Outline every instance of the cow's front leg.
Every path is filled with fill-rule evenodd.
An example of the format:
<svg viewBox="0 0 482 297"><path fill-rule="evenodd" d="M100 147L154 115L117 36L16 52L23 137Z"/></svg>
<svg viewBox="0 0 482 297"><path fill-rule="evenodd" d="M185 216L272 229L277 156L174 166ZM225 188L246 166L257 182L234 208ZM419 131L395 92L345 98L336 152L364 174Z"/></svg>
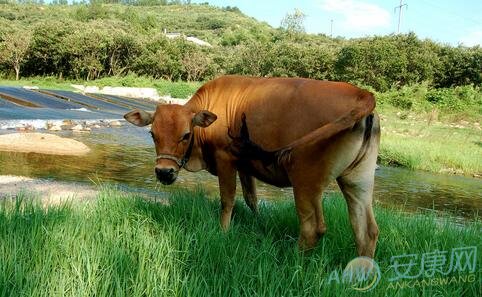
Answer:
<svg viewBox="0 0 482 297"><path fill-rule="evenodd" d="M246 203L251 210L255 213L257 213L257 206L258 204L256 190L256 186L254 177L245 173L241 171L238 171L241 184L243 192L243 196Z"/></svg>
<svg viewBox="0 0 482 297"><path fill-rule="evenodd" d="M224 161L217 161L217 169L219 184L221 204L221 215L220 222L222 229L226 231L229 229L232 213L233 208L235 203L236 183L236 170L232 162Z"/></svg>

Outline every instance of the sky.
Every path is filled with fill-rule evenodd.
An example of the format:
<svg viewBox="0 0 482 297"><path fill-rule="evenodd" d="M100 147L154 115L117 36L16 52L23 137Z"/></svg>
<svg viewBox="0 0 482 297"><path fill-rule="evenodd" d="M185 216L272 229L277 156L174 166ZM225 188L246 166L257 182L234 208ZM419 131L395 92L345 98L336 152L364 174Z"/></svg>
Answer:
<svg viewBox="0 0 482 297"><path fill-rule="evenodd" d="M315 34L320 33L330 35L331 20L333 20L333 37L340 36L347 38L381 35L385 35L397 32L399 11L394 8L400 5L400 0L307 0L297 1L275 0L193 0L192 3L208 3L219 7L230 6L236 6L245 14L258 20L266 22L276 28L280 26L281 21L286 14L297 9L301 10L306 16L304 23L306 32ZM455 46L462 44L466 46L482 45L482 0L403 0L407 5L403 7L400 28L400 33L415 32L419 38L429 38L438 42L445 43Z"/></svg>

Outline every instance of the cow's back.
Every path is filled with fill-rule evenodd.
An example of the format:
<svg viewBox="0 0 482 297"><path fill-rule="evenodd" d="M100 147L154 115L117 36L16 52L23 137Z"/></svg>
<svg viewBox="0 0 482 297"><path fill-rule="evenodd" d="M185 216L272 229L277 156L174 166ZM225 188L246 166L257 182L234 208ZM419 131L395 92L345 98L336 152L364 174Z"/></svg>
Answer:
<svg viewBox="0 0 482 297"><path fill-rule="evenodd" d="M267 150L273 150L284 146L294 141L329 122L333 121L350 111L357 98L364 95L368 92L346 83L338 82L321 81L298 78L259 78L235 76L224 76L208 83L200 91L205 94L203 100L207 100L205 108L218 115L218 120L210 129L213 136L219 139L225 138L229 127L235 134L239 130L241 122L241 115L245 113L251 139Z"/></svg>

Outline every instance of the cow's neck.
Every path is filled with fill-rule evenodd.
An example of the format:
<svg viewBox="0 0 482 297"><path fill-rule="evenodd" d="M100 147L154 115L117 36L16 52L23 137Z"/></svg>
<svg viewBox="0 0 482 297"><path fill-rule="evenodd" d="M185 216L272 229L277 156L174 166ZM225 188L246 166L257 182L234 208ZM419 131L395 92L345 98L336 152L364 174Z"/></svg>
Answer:
<svg viewBox="0 0 482 297"><path fill-rule="evenodd" d="M191 155L184 167L187 171L194 172L202 170L207 168L206 162L204 160L202 150L202 146L200 134L201 133L200 129L195 128L194 137L195 137Z"/></svg>
<svg viewBox="0 0 482 297"><path fill-rule="evenodd" d="M195 126L194 131L194 144L191 155L188 161L184 167L187 171L194 172L202 170L207 169L207 165L204 159L202 150L204 143L203 139L205 138L203 129ZM203 110L202 103L202 98L196 94L186 105L189 108L195 113L199 112L199 111Z"/></svg>

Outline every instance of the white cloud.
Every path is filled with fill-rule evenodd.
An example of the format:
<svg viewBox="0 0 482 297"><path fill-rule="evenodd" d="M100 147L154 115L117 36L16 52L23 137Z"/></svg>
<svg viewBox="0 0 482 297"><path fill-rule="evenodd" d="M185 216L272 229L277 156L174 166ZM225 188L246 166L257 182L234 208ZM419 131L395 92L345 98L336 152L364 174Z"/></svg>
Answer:
<svg viewBox="0 0 482 297"><path fill-rule="evenodd" d="M355 0L319 0L319 5L322 10L339 14L342 16L341 25L345 30L359 31L363 31L386 27L390 26L391 16L389 12L381 7L374 4L364 2Z"/></svg>
<svg viewBox="0 0 482 297"><path fill-rule="evenodd" d="M482 45L482 29L477 29L479 30L473 30L467 35L462 37L461 40L460 40L463 45L471 47L474 46L478 45Z"/></svg>

